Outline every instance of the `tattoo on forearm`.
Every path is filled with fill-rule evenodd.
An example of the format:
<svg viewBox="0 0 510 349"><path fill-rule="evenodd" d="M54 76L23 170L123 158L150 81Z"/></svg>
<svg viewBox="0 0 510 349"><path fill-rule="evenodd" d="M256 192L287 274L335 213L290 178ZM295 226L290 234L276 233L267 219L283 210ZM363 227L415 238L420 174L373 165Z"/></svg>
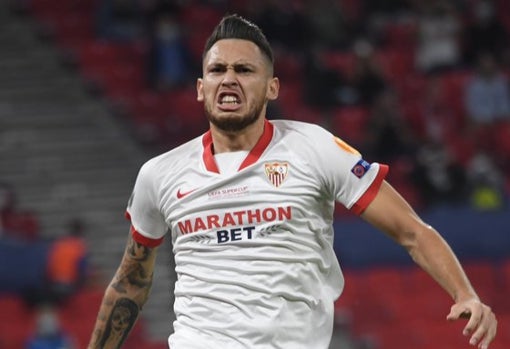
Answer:
<svg viewBox="0 0 510 349"><path fill-rule="evenodd" d="M140 288L146 288L151 286L153 273L148 273L144 266L144 262L148 260L151 250L151 249L134 241L130 237L126 251L129 261L123 264L115 277L112 287L119 293L126 293L129 286L134 286Z"/></svg>
<svg viewBox="0 0 510 349"><path fill-rule="evenodd" d="M126 293L127 291L126 286L129 285L135 286L139 288L149 288L152 284L152 279L153 273L148 274L140 263L136 263L125 266L124 265L116 276L112 286L117 292L122 293Z"/></svg>
<svg viewBox="0 0 510 349"><path fill-rule="evenodd" d="M129 242L127 247L127 251L131 258L140 262L145 261L148 259L150 250L149 248L135 241L131 238L130 237Z"/></svg>
<svg viewBox="0 0 510 349"><path fill-rule="evenodd" d="M133 300L126 298L119 298L115 304L106 323L105 329L102 333L98 331L99 344L99 348L109 347L110 348L119 348L125 340L128 334L132 328L139 314L139 309L137 304Z"/></svg>

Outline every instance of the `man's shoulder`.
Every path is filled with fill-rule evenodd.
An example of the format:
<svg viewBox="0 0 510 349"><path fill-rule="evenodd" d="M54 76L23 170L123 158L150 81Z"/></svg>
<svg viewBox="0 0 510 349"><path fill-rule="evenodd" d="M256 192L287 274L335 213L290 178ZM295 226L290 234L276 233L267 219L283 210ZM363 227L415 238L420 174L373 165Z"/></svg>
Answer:
<svg viewBox="0 0 510 349"><path fill-rule="evenodd" d="M305 136L312 136L326 132L326 129L319 125L302 121L282 119L269 121L274 125L276 129L285 134L293 134Z"/></svg>

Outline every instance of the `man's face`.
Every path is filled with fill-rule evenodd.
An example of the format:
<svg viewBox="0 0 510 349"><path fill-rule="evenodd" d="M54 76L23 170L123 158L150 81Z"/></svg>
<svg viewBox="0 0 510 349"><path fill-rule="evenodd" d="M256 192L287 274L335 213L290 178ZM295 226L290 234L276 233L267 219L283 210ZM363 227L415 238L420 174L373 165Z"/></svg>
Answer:
<svg viewBox="0 0 510 349"><path fill-rule="evenodd" d="M203 102L206 115L210 123L222 131L233 132L241 131L252 124L265 114L266 102L277 98L279 86L278 79L272 76L272 71L269 61L255 44L247 40L235 39L227 39L216 42L206 54L203 64L203 77L197 81L197 100Z"/></svg>

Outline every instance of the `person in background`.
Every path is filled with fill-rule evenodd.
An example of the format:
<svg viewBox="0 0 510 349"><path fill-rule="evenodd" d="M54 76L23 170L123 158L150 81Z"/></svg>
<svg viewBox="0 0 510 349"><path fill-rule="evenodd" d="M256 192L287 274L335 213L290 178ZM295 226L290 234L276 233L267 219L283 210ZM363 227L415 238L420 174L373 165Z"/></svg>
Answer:
<svg viewBox="0 0 510 349"><path fill-rule="evenodd" d="M62 329L58 316L54 308L48 305L42 305L37 312L35 331L31 338L29 338L24 349L78 349L75 345L73 338Z"/></svg>
<svg viewBox="0 0 510 349"><path fill-rule="evenodd" d="M29 243L37 241L39 238L39 221L37 215L33 212L29 210L19 208L17 204L17 196L15 188L10 183L0 183L0 237L10 238Z"/></svg>
<svg viewBox="0 0 510 349"><path fill-rule="evenodd" d="M510 98L509 81L505 76L494 57L490 52L482 52L478 56L476 71L475 75L468 81L465 87L465 106L469 122L473 131L486 129L498 124L500 122L510 122Z"/></svg>
<svg viewBox="0 0 510 349"><path fill-rule="evenodd" d="M99 2L95 20L95 24L96 34L98 38L108 40L114 42L132 42L137 39L140 39L144 33L143 30L144 25L143 20L143 9L141 0L105 0Z"/></svg>
<svg viewBox="0 0 510 349"><path fill-rule="evenodd" d="M487 52L494 56L497 61L502 63L510 58L510 51L508 47L510 37L508 31L496 15L496 10L492 1L485 0L475 2L472 6L472 20L468 22L463 30L463 58L465 63L470 67L475 67L477 64L477 59L480 53Z"/></svg>
<svg viewBox="0 0 510 349"><path fill-rule="evenodd" d="M155 90L164 91L170 90L184 86L189 80L192 69L191 62L191 57L183 41L184 40L181 26L178 20L179 12L179 6L169 3L163 3L154 10L149 25L149 40L150 46L148 66L150 84Z"/></svg>
<svg viewBox="0 0 510 349"><path fill-rule="evenodd" d="M385 77L374 53L374 46L367 40L359 40L355 43L354 48L355 57L354 69L351 80L352 86L355 92L355 104L370 108L380 95L389 88L390 88L389 83Z"/></svg>
<svg viewBox="0 0 510 349"><path fill-rule="evenodd" d="M377 96L372 106L370 116L368 127L367 143L365 147L368 158L379 159L386 162L391 162L400 158L412 158L416 151L416 143L410 126L401 111L396 92L392 89L386 89Z"/></svg>
<svg viewBox="0 0 510 349"><path fill-rule="evenodd" d="M423 73L435 73L448 71L458 67L461 61L461 55L460 38L462 26L455 7L452 3L448 1L441 0L432 2L421 2L422 9L418 19L418 34L416 52L416 67Z"/></svg>
<svg viewBox="0 0 510 349"><path fill-rule="evenodd" d="M479 152L483 153L491 158L491 162L495 163L497 167L504 171L510 168L510 92L509 81L499 66L492 54L488 53L481 53L478 59L478 63L476 72L472 78L467 82L464 92L464 103L467 116L467 133L469 138Z"/></svg>
<svg viewBox="0 0 510 349"><path fill-rule="evenodd" d="M47 276L48 280L48 301L59 304L64 301L78 290L86 281L88 274L88 248L83 235L85 227L84 222L80 219L73 219L68 222L67 233L63 236L58 238L51 244L48 256Z"/></svg>

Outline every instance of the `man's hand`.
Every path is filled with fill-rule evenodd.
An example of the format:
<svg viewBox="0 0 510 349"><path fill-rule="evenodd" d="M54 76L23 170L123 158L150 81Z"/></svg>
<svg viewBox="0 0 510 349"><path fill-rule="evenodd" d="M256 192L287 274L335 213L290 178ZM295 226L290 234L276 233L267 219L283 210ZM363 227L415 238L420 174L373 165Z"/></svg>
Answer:
<svg viewBox="0 0 510 349"><path fill-rule="evenodd" d="M489 307L475 298L458 302L451 307L451 311L447 316L447 320L452 321L462 318L469 318L468 322L463 331L464 336L471 336L469 342L473 346L478 345L478 348L483 349L488 349L489 345L496 335L497 329L497 321L495 315Z"/></svg>

